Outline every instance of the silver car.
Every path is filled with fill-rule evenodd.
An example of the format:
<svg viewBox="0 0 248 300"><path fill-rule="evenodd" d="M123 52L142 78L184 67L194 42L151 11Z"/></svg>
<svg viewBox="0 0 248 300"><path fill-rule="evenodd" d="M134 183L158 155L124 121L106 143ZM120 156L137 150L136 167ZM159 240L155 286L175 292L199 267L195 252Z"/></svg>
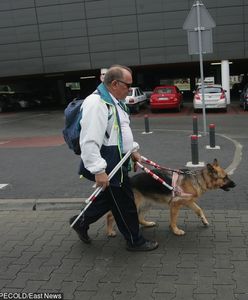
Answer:
<svg viewBox="0 0 248 300"><path fill-rule="evenodd" d="M227 103L226 92L222 87L221 85L211 84L213 85L204 85L204 92L205 108L208 109L221 109L226 112L227 110ZM194 112L203 108L202 93L202 89L200 85L195 92L193 102Z"/></svg>

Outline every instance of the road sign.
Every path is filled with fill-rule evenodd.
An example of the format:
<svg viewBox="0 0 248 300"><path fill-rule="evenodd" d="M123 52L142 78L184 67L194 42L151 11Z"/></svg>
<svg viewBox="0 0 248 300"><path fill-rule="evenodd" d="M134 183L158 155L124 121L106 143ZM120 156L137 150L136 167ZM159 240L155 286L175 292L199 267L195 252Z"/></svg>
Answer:
<svg viewBox="0 0 248 300"><path fill-rule="evenodd" d="M201 35L201 39L202 53L212 53L213 51L212 30L216 25L214 21L206 8L202 2L197 1L193 5L183 25L183 29L187 30L188 42L188 50L190 55L197 54L200 52L199 45L199 30Z"/></svg>
<svg viewBox="0 0 248 300"><path fill-rule="evenodd" d="M208 11L204 5L204 4L199 1L196 1L199 2L199 12L200 22L201 30L210 29L214 28L216 26L215 22L212 18ZM194 3L184 23L183 28L185 30L193 30L197 31L198 25L197 7L198 3Z"/></svg>
<svg viewBox="0 0 248 300"><path fill-rule="evenodd" d="M199 44L199 40L198 31L193 31L189 30L187 33L188 39L188 51L190 55L198 54L200 53ZM202 53L204 54L213 52L213 48L212 31L211 29L208 29L201 32L202 44Z"/></svg>

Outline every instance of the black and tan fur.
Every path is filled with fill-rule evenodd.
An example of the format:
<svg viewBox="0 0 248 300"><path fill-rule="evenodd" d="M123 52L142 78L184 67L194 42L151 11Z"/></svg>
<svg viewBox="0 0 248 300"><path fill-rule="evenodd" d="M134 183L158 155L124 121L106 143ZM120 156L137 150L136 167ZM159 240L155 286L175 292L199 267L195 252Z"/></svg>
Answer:
<svg viewBox="0 0 248 300"><path fill-rule="evenodd" d="M170 227L173 233L180 236L186 234L183 230L177 227L177 220L180 208L184 206L190 208L198 215L205 226L209 224L201 208L196 203L199 197L208 190L216 189L220 188L227 192L231 188L235 187L235 183L230 179L224 169L220 167L216 158L212 164L208 164L200 170L188 173L179 174L178 184L184 193L190 194L190 196L172 196L172 192L150 176L149 174L141 173L135 175L131 178L131 182L135 198L135 203L137 208L139 219L139 223L144 226L149 227L157 225L153 222L145 220L144 214L153 204L168 204L170 211ZM116 233L113 229L113 217L111 213L108 213L107 218L107 235L115 237ZM169 184L171 184L171 172L160 170L151 170L156 174L163 179Z"/></svg>

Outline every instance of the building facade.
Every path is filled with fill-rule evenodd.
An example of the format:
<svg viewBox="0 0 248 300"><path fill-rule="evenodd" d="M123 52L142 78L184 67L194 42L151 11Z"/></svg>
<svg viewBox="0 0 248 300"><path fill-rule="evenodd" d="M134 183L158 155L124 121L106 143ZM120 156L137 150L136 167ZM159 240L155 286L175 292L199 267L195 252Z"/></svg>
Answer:
<svg viewBox="0 0 248 300"><path fill-rule="evenodd" d="M94 0L0 0L0 79L16 78L16 80L24 76L54 76L59 78L74 75L98 74L100 68L109 66L116 63L130 66L136 70L135 79L138 83L145 83L156 72L157 78L176 77L174 78L197 76L199 59L197 55L188 55L188 47L187 34L183 29L183 24L194 2L193 0ZM218 70L210 66L210 62L225 60L232 61L230 73L236 75L247 73L248 59L248 0L202 0L205 6L216 23L216 28L213 29L213 53L204 55L205 70L208 76L214 75L218 76Z"/></svg>

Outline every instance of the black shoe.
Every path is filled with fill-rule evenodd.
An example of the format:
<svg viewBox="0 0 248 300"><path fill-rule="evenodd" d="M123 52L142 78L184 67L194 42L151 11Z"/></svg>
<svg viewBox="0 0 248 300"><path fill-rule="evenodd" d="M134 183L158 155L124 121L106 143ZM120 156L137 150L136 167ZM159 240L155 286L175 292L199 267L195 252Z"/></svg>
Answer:
<svg viewBox="0 0 248 300"><path fill-rule="evenodd" d="M79 219L74 225L72 228L76 231L81 241L82 241L87 244L90 244L91 242L91 241L90 237L89 237L87 232L89 228L88 226L84 225L82 221ZM70 225L72 224L77 217L77 215L72 217L71 217L69 221Z"/></svg>
<svg viewBox="0 0 248 300"><path fill-rule="evenodd" d="M157 246L159 245L158 242L154 241L146 240L145 242L140 245L132 245L129 243L127 243L127 245L126 249L129 251L150 251L154 250L159 247Z"/></svg>

